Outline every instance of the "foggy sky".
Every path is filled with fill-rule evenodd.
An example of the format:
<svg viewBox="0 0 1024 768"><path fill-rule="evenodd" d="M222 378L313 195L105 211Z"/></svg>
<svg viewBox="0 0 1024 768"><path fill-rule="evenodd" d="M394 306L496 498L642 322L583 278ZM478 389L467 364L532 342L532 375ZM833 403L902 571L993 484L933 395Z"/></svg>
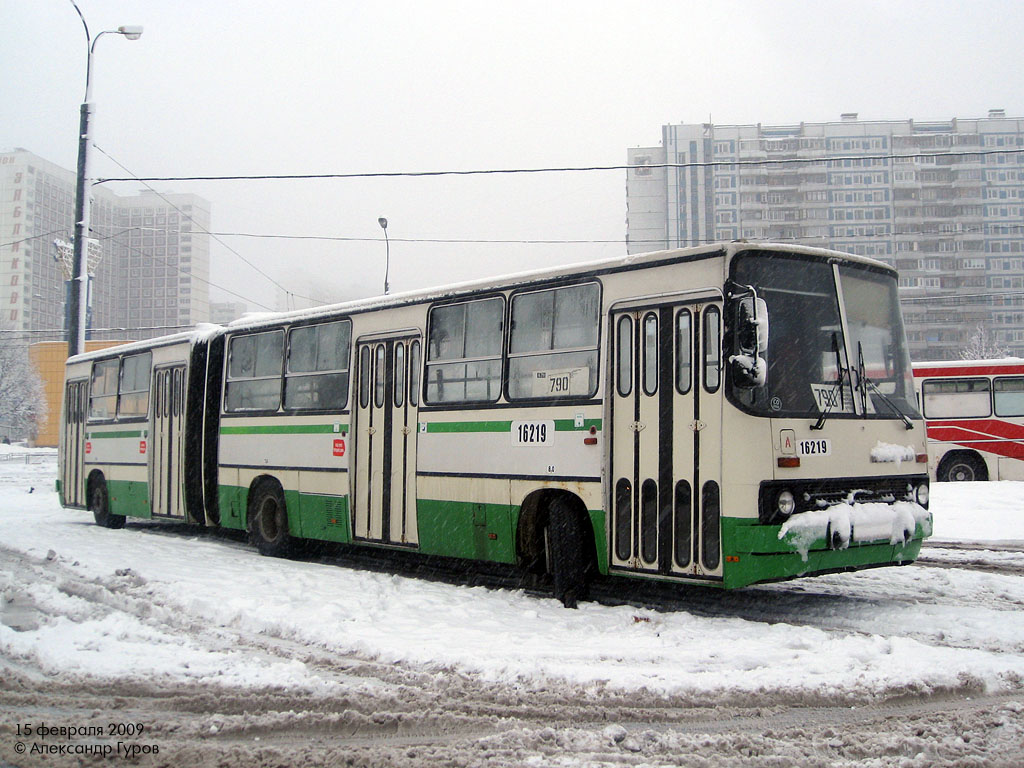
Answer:
<svg viewBox="0 0 1024 768"><path fill-rule="evenodd" d="M138 42L107 35L99 42L94 67L94 142L138 176L366 172L623 164L627 147L658 145L662 124L674 122L765 123L836 120L842 112L858 112L862 119L981 117L992 107L1024 115L1024 69L1020 65L1024 7L1018 0L967 2L709 2L629 2L607 6L586 2L350 2L311 0L295 3L224 0L78 0L93 34L125 24L146 27ZM193 192L211 200L214 231L380 239L379 215L389 218L392 291L625 253L625 173L605 172L422 179L152 183L158 191ZM22 147L71 170L76 165L78 112L84 94L86 45L82 24L68 0L0 0L0 152ZM301 295L313 284L336 284L340 299L381 292L384 241L327 243L225 237L223 241ZM210 280L270 306L275 287L214 240ZM581 245L404 243L399 239L616 240ZM92 166L96 177L128 175L97 151ZM144 188L138 183L108 185L123 195Z"/></svg>

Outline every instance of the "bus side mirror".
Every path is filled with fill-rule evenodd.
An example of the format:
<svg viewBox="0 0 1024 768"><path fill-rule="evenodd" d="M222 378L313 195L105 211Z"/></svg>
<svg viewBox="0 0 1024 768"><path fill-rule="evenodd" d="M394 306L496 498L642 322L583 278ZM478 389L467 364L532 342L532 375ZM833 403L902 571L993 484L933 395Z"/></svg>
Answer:
<svg viewBox="0 0 1024 768"><path fill-rule="evenodd" d="M763 354L767 352L769 335L769 317L766 302L762 299L755 296L749 296L740 299L737 304L736 327L737 353L730 358L734 385L743 388L763 387L767 380L767 362Z"/></svg>
<svg viewBox="0 0 1024 768"><path fill-rule="evenodd" d="M769 332L769 317L766 303L763 299L756 297L744 297L738 301L737 322L737 334L739 353L752 355L766 352L768 348Z"/></svg>

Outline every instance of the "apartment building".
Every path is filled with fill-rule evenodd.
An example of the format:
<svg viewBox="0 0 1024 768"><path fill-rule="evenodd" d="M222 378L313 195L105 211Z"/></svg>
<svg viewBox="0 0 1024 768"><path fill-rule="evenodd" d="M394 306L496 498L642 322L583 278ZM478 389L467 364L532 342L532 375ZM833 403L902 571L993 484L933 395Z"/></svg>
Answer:
<svg viewBox="0 0 1024 768"><path fill-rule="evenodd" d="M101 185L93 187L91 226L98 261L92 284L91 338L100 339L142 339L165 334L209 319L210 203L195 195L147 191L131 196L119 195ZM75 173L22 149L0 154L0 328L24 342L62 338L67 287L54 240L72 241L74 226Z"/></svg>
<svg viewBox="0 0 1024 768"><path fill-rule="evenodd" d="M665 124L660 147L629 149L627 181L627 240L630 253L724 240L801 242L874 257L899 269L902 304L914 359L956 359L981 329L992 348L1024 357L1024 118L1006 117L1004 110L991 110L987 117L925 122L908 120L863 121L853 112L834 122L765 125Z"/></svg>

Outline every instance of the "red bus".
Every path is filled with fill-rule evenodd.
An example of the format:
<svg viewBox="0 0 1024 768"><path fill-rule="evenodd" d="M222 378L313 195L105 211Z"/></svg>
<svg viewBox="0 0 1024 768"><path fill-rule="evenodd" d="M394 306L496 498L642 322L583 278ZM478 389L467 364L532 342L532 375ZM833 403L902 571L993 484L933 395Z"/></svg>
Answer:
<svg viewBox="0 0 1024 768"><path fill-rule="evenodd" d="M1008 358L996 360L955 361L914 363L913 369L920 405L927 424L930 473L939 481L1024 480L1024 358Z"/></svg>

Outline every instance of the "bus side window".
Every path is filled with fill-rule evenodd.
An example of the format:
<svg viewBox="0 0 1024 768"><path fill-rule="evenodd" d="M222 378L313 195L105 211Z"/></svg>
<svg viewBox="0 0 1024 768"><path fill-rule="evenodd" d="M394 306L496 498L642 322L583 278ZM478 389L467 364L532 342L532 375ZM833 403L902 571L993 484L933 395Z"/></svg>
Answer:
<svg viewBox="0 0 1024 768"><path fill-rule="evenodd" d="M600 299L600 287L596 282L518 294L513 297L512 303L509 357L509 396L513 399L526 399L593 396L597 390L598 347Z"/></svg>
<svg viewBox="0 0 1024 768"><path fill-rule="evenodd" d="M283 329L232 337L229 343L225 407L228 412L245 411L277 411L280 405L284 338Z"/></svg>
<svg viewBox="0 0 1024 768"><path fill-rule="evenodd" d="M119 393L118 416L122 418L131 417L142 417L148 414L152 356L149 352L139 355L127 356L122 360Z"/></svg>
<svg viewBox="0 0 1024 768"><path fill-rule="evenodd" d="M93 368L90 391L88 419L93 420L114 419L116 412L119 363L117 359L96 362Z"/></svg>
<svg viewBox="0 0 1024 768"><path fill-rule="evenodd" d="M988 379L973 378L971 379L956 379L926 380L921 387L924 404L924 415L928 418L957 418L986 417L991 414L990 383Z"/></svg>
<svg viewBox="0 0 1024 768"><path fill-rule="evenodd" d="M476 402L494 402L500 395L502 368L501 350L503 336L504 300L498 297L432 307L429 318L426 375L427 382L426 399L431 403Z"/></svg>
<svg viewBox="0 0 1024 768"><path fill-rule="evenodd" d="M994 380L994 390L995 412L997 416L1006 417L1024 416L1024 377L1001 377Z"/></svg>
<svg viewBox="0 0 1024 768"><path fill-rule="evenodd" d="M294 328L289 332L287 366L285 381L285 409L324 409L341 410L348 401L351 322L346 320L336 322Z"/></svg>

